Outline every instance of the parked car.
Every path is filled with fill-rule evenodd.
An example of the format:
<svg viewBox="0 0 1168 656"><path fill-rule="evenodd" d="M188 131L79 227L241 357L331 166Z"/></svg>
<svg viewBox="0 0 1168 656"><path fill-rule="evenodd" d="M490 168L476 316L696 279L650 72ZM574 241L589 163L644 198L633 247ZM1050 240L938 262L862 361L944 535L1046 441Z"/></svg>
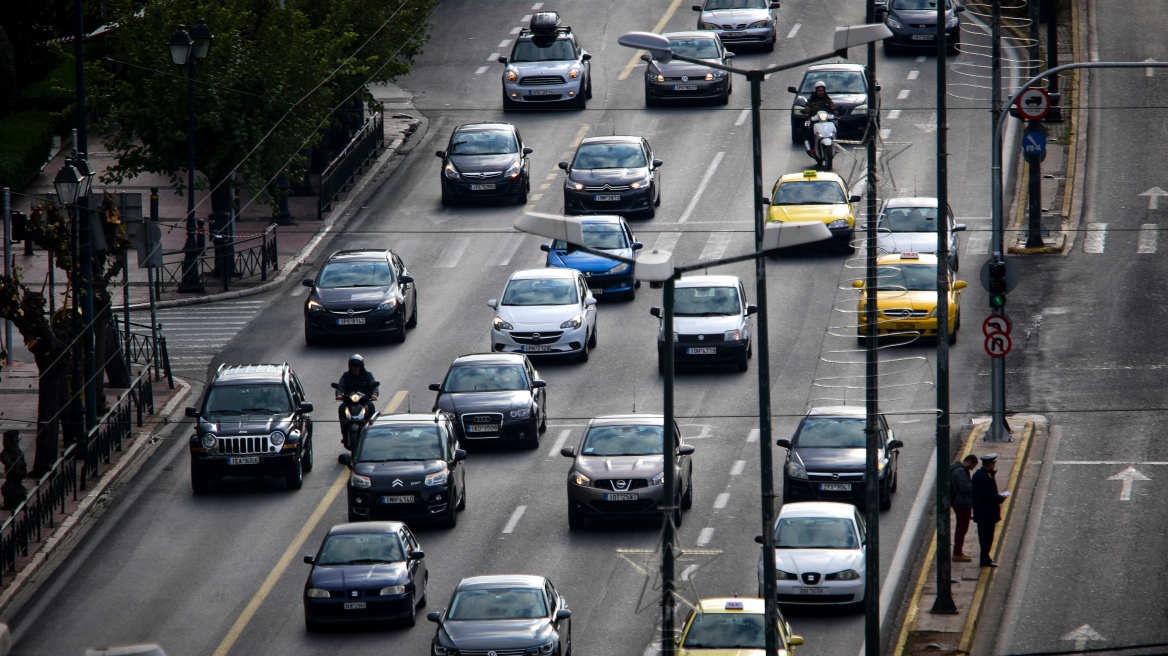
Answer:
<svg viewBox="0 0 1168 656"><path fill-rule="evenodd" d="M633 300L640 283L634 280L635 263L622 263L597 255L578 250L572 250L566 242L556 240L549 244L541 244L541 249L548 253L546 266L550 267L574 269L581 272L592 294L597 297L622 295L629 300ZM600 215L581 220L585 247L611 252L615 255L632 259L636 253L643 245L635 239L627 222L623 217Z"/></svg>
<svg viewBox="0 0 1168 656"><path fill-rule="evenodd" d="M442 173L440 179L442 204L447 207L457 201L470 201L501 198L510 199L519 204L525 204L530 190L530 167L529 156L534 150L525 146L519 131L513 125L502 123L481 123L457 126L452 133L446 149L434 153L442 162Z"/></svg>
<svg viewBox="0 0 1168 656"><path fill-rule="evenodd" d="M518 353L488 353L461 356L452 363L443 383L430 384L430 389L438 392L433 409L451 413L456 417L454 425L461 443L466 446L472 443L518 443L529 448L538 448L540 434L546 430L547 412L546 385L525 355Z"/></svg>
<svg viewBox="0 0 1168 656"><path fill-rule="evenodd" d="M517 575L495 575L465 578L457 586L446 609L428 614L427 618L438 625L431 646L431 656L486 655L494 653L500 656L516 655L567 656L572 653L571 628L571 613L564 598L549 580L541 576Z"/></svg>
<svg viewBox="0 0 1168 656"><path fill-rule="evenodd" d="M564 214L619 214L627 217L634 215L652 219L661 200L659 169L664 163L655 157L647 140L642 137L626 136L597 136L582 140L571 162L563 161L558 164L567 174L564 190Z"/></svg>
<svg viewBox="0 0 1168 656"><path fill-rule="evenodd" d="M310 346L319 345L327 338L351 338L359 336L381 337L394 342L405 342L407 328L417 327L418 316L416 284L399 255L389 249L337 251L330 255L315 278L306 278L302 284L311 289L304 305L304 341Z"/></svg>
<svg viewBox="0 0 1168 656"><path fill-rule="evenodd" d="M654 106L667 99L713 99L718 104L727 104L732 90L733 76L726 71L676 59L664 63L654 59L651 54L647 53L641 57L648 63L645 80L645 106ZM701 30L663 34L668 39L673 53L723 65L730 65L735 54L725 49L717 32Z"/></svg>

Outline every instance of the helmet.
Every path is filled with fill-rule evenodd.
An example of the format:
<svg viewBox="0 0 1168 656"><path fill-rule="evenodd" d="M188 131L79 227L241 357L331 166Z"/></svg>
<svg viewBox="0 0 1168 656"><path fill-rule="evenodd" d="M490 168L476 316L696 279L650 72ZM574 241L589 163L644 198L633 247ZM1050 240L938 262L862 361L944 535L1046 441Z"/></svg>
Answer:
<svg viewBox="0 0 1168 656"><path fill-rule="evenodd" d="M815 90L822 88L826 91L826 86L825 82L821 81L817 81L814 86Z"/></svg>
<svg viewBox="0 0 1168 656"><path fill-rule="evenodd" d="M363 357L359 354L355 354L350 357L348 361L348 365L350 368L355 365L363 369L364 369L364 361Z"/></svg>

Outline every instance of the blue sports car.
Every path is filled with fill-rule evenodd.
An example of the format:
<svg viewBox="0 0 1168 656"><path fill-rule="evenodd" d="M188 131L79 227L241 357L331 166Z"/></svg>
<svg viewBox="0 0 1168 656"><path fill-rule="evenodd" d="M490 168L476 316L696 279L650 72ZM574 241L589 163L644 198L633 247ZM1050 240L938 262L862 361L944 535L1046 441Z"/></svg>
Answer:
<svg viewBox="0 0 1168 656"><path fill-rule="evenodd" d="M564 242L557 240L550 244L542 244L541 249L548 253L546 266L576 269L583 274L594 296L622 295L629 300L634 299L636 289L640 283L634 280L635 265L622 263L582 251L568 252L568 245ZM634 258L634 252L642 248L642 244L636 241L627 222L623 217L612 215L598 215L582 219L585 247L609 251L621 257Z"/></svg>

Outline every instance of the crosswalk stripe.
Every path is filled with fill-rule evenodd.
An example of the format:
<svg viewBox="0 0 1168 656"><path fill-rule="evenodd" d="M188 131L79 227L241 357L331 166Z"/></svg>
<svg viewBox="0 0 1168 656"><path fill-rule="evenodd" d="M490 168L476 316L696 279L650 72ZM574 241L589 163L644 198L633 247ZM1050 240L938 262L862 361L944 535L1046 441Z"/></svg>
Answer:
<svg viewBox="0 0 1168 656"><path fill-rule="evenodd" d="M455 237L448 243L437 259L434 266L437 268L455 268L471 241L470 237L465 236L463 237Z"/></svg>
<svg viewBox="0 0 1168 656"><path fill-rule="evenodd" d="M1087 232L1084 241L1084 253L1103 253L1105 248L1106 231L1109 223L1088 223L1087 228Z"/></svg>
<svg viewBox="0 0 1168 656"><path fill-rule="evenodd" d="M682 234L678 232L661 232L658 236L652 248L665 251L672 251L676 245Z"/></svg>
<svg viewBox="0 0 1168 656"><path fill-rule="evenodd" d="M1158 224L1142 224L1138 236L1137 253L1142 254L1148 254L1155 253L1157 249L1158 231Z"/></svg>
<svg viewBox="0 0 1168 656"><path fill-rule="evenodd" d="M504 266L508 265L523 240L524 235L516 234L503 235L490 257L487 265L494 266Z"/></svg>
<svg viewBox="0 0 1168 656"><path fill-rule="evenodd" d="M731 234L714 232L710 234L706 244L698 259L703 261L718 259L722 257L731 240Z"/></svg>

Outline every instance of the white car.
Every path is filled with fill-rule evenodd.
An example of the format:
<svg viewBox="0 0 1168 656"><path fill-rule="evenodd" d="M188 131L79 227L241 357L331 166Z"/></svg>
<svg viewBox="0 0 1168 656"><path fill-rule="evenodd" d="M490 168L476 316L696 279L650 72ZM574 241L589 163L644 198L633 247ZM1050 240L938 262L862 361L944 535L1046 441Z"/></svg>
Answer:
<svg viewBox="0 0 1168 656"><path fill-rule="evenodd" d="M596 301L582 274L574 269L547 268L519 271L512 274L500 300L491 299L487 304L496 310L491 329L492 350L498 352L520 352L530 354L576 354L580 361L586 361L597 342Z"/></svg>
<svg viewBox="0 0 1168 656"><path fill-rule="evenodd" d="M757 312L757 307L748 304L744 286L738 276L722 275L700 275L680 279L675 283L674 324L674 360L676 364L734 364L739 371L745 371L752 356L752 315ZM658 372L663 374L664 337L661 329L659 324L658 345ZM649 310L654 317L662 318L661 308L654 307Z"/></svg>
<svg viewBox="0 0 1168 656"><path fill-rule="evenodd" d="M842 605L863 602L865 593L864 521L859 511L854 505L832 502L799 502L783 504L775 524L775 554L778 603L786 604ZM763 564L761 555L758 570L761 597Z"/></svg>
<svg viewBox="0 0 1168 656"><path fill-rule="evenodd" d="M938 199L934 197L898 197L886 199L879 215L877 231L877 247L887 253L921 253L936 254L938 247L937 229ZM966 224L956 224L951 207L948 211L949 227L948 259L950 271L958 271L960 242L956 233L966 230Z"/></svg>

